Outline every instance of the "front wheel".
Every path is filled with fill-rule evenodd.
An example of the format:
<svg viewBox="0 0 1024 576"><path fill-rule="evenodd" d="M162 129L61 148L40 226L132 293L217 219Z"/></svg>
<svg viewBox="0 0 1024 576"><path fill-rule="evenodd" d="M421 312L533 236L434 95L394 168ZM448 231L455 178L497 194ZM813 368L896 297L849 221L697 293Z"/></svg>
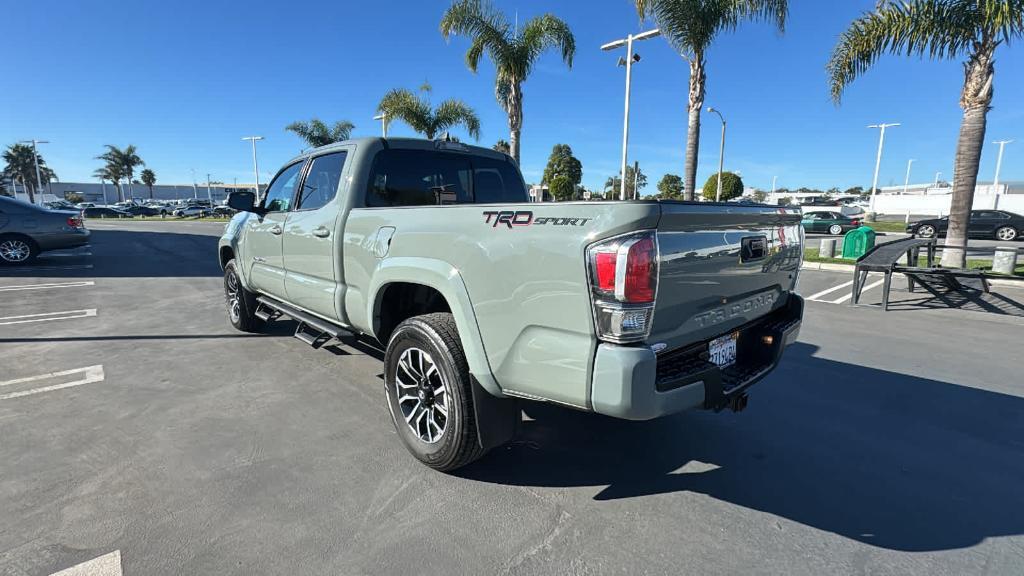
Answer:
<svg viewBox="0 0 1024 576"><path fill-rule="evenodd" d="M12 265L24 264L30 262L35 259L39 252L39 250L35 243L26 237L15 235L10 235L6 236L0 236L0 263Z"/></svg>
<svg viewBox="0 0 1024 576"><path fill-rule="evenodd" d="M1018 231L1014 228L1010 226L999 227L995 232L995 239L1003 241L1013 241L1017 239L1018 235Z"/></svg>
<svg viewBox="0 0 1024 576"><path fill-rule="evenodd" d="M935 228L930 225L921 225L917 230L916 235L921 238L933 238L935 235Z"/></svg>
<svg viewBox="0 0 1024 576"><path fill-rule="evenodd" d="M839 235L842 233L842 226L837 224L834 224L829 227L829 234L834 236Z"/></svg>
<svg viewBox="0 0 1024 576"><path fill-rule="evenodd" d="M473 407L470 374L454 318L451 313L433 313L411 318L401 323L390 338L385 355L385 389L388 405L398 436L411 454L429 467L442 471L457 469L479 458L485 452L478 442L476 417Z"/></svg>
<svg viewBox="0 0 1024 576"><path fill-rule="evenodd" d="M245 289L242 285L238 274L236 260L231 260L225 265L224 280L225 295L229 321L235 329L245 332L257 332L263 327L263 322L254 315L257 307L256 295Z"/></svg>

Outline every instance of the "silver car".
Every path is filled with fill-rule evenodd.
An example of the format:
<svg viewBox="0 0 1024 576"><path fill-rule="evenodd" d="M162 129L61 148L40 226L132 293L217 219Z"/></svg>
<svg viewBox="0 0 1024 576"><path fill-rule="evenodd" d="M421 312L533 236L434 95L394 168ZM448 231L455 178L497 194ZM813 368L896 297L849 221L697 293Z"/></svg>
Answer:
<svg viewBox="0 0 1024 576"><path fill-rule="evenodd" d="M0 197L0 264L21 264L31 261L42 252L85 245L89 242L90 232L86 228L80 212L71 210L50 210L8 197Z"/></svg>

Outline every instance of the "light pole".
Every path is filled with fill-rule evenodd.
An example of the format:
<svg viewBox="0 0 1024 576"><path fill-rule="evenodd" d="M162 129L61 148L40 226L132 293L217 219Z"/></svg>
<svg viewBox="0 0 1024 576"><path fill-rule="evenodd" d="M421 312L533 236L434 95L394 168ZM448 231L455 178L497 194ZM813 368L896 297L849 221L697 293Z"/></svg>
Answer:
<svg viewBox="0 0 1024 576"><path fill-rule="evenodd" d="M903 194L906 195L908 194L908 189L911 170L911 167L915 159L909 159L908 161L905 180L903 191Z"/></svg>
<svg viewBox="0 0 1024 576"><path fill-rule="evenodd" d="M875 202L877 190L877 186L881 160L884 143L885 132L887 128L900 126L900 123L893 123L885 124L869 125L868 128L872 129L876 128L880 129L880 136L873 181L870 204L870 211L875 212Z"/></svg>
<svg viewBox="0 0 1024 576"><path fill-rule="evenodd" d="M192 176L192 184L194 195L194 199L196 200L198 199L197 186L195 175L195 171L193 167L190 169Z"/></svg>
<svg viewBox="0 0 1024 576"><path fill-rule="evenodd" d="M720 156L718 172L716 202L720 202L720 199L722 191L722 178L724 159L724 152L726 132L726 122L720 111L712 107L708 107L706 112L717 114L721 120L722 128L720 148Z"/></svg>
<svg viewBox="0 0 1024 576"><path fill-rule="evenodd" d="M211 174L207 173L207 187L208 199L211 209L213 206L211 188L211 184L210 175Z"/></svg>
<svg viewBox="0 0 1024 576"><path fill-rule="evenodd" d="M1003 140L994 142L994 144L999 144L999 149L993 186L995 190L995 194L999 194L999 180L1003 155L1005 145L1013 142L1013 140Z"/></svg>
<svg viewBox="0 0 1024 576"><path fill-rule="evenodd" d="M941 170L940 172L936 172L934 186L935 187L937 188L939 184L940 178L942 174Z"/></svg>
<svg viewBox="0 0 1024 576"><path fill-rule="evenodd" d="M776 190L776 188L777 176L773 176L772 183L772 194L774 194Z"/></svg>
<svg viewBox="0 0 1024 576"><path fill-rule="evenodd" d="M39 144L49 143L49 141L44 141L32 139L20 142L25 144L31 143L33 152L33 156L37 181L36 192L40 194L39 203L42 204L42 198L41 193L42 187L41 176L38 159L37 146Z"/></svg>
<svg viewBox="0 0 1024 576"><path fill-rule="evenodd" d="M388 123L387 116L384 112L373 117L374 120L380 120L382 124L382 135L385 139L387 137L387 133Z"/></svg>
<svg viewBox="0 0 1024 576"><path fill-rule="evenodd" d="M622 151L620 171L620 200L626 200L626 174L630 102L631 70L632 64L640 60L639 55L633 53L632 45L634 41L644 40L658 36L660 32L657 28L635 35L630 34L625 38L607 43L601 46L601 50L607 51L626 46L627 50L626 58L619 58L618 65L624 65L626 69L625 98Z"/></svg>
<svg viewBox="0 0 1024 576"><path fill-rule="evenodd" d="M256 194L257 200L260 195L257 157L256 150L256 142L265 139L261 136L252 136L248 137L243 137L242 140L249 140L252 144L252 152L254 168Z"/></svg>

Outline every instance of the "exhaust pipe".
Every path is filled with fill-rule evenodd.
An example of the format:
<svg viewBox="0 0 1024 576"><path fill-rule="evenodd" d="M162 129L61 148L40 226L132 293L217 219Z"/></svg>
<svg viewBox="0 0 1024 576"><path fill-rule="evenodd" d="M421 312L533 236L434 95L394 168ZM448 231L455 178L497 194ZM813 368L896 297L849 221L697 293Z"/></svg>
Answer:
<svg viewBox="0 0 1024 576"><path fill-rule="evenodd" d="M732 399L729 404L729 407L732 411L737 413L743 411L747 406L749 398L748 394L742 393Z"/></svg>

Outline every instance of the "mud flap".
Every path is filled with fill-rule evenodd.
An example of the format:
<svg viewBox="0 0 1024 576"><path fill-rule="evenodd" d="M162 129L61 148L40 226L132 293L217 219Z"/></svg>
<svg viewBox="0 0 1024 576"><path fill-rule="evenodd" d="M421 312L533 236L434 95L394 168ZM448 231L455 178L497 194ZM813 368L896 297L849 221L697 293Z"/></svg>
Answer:
<svg viewBox="0 0 1024 576"><path fill-rule="evenodd" d="M485 451L502 445L513 439L517 432L521 421L521 409L519 400L512 398L498 398L486 391L475 378L471 377L473 403L477 426L478 442Z"/></svg>

